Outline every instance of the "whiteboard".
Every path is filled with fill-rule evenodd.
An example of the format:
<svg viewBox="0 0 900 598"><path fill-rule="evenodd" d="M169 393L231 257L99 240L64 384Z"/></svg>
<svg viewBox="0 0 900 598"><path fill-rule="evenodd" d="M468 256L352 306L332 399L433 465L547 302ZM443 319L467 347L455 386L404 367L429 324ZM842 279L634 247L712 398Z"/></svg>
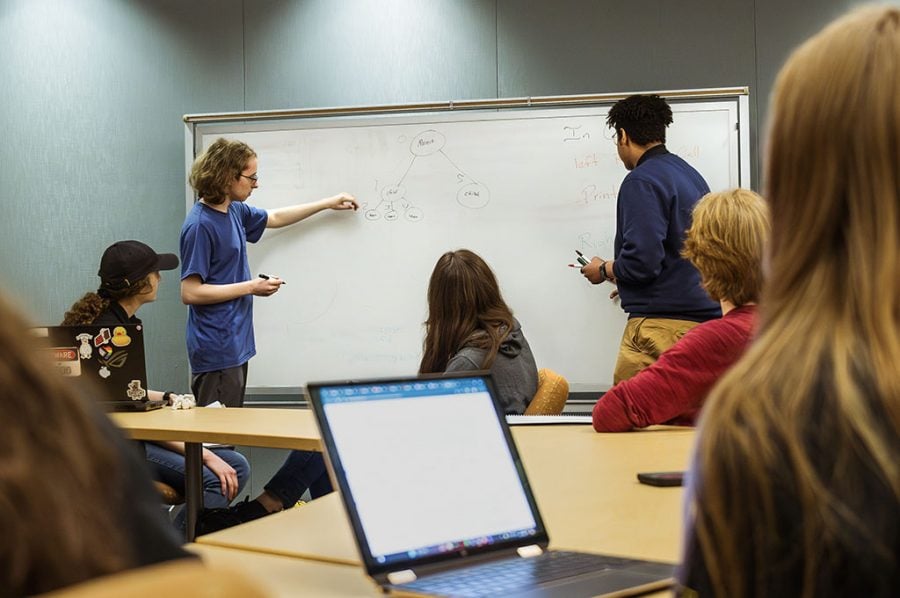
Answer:
<svg viewBox="0 0 900 598"><path fill-rule="evenodd" d="M610 103L589 106L431 112L426 114L372 115L194 124L188 161L220 136L243 140L259 154L259 187L248 201L263 208L277 208L346 191L355 195L363 207L356 213L327 211L286 229L269 230L248 250L252 271L281 276L287 283L271 298L253 298L257 356L249 363L248 389L300 388L308 381L411 374L417 372L427 315L426 288L434 264L445 251L466 247L481 255L495 271L505 299L522 325L539 367L550 367L567 377L574 392L608 389L626 317L617 303L608 299L611 285L593 286L571 267L575 248L590 256L612 257L617 191L626 174L605 121ZM748 170L746 119L739 97L713 101L693 100L671 101L675 122L669 127L667 147L697 168L715 191L740 185Z"/></svg>

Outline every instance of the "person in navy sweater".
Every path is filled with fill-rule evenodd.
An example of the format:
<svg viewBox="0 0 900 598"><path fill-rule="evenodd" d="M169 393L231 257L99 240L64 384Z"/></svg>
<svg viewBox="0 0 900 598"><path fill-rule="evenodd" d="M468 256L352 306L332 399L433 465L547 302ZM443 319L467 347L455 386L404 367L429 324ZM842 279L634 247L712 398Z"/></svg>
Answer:
<svg viewBox="0 0 900 598"><path fill-rule="evenodd" d="M666 101L657 95L634 95L617 102L609 111L606 124L614 129L618 155L629 172L620 186L617 201L617 226L614 244L614 259L606 260L596 256L580 271L594 285L608 280L617 286L611 297L618 295L629 319L624 332L614 373L614 383L628 379L652 363L695 325L722 315L719 306L709 298L700 285L699 273L681 254L684 232L690 225L693 205L710 190L703 177L685 161L667 150L665 144L667 126L672 123L672 111Z"/></svg>
<svg viewBox="0 0 900 598"><path fill-rule="evenodd" d="M697 204L693 212L693 222L686 234L683 253L700 272L703 286L712 298L719 301L724 316L696 326L652 364L633 377L616 385L600 398L593 408L593 425L597 432L620 432L656 424L694 425L707 395L718 380L742 355L750 342L756 323L756 307L762 284L762 258L769 231L768 209L762 198L751 190L735 189L726 192L706 194Z"/></svg>

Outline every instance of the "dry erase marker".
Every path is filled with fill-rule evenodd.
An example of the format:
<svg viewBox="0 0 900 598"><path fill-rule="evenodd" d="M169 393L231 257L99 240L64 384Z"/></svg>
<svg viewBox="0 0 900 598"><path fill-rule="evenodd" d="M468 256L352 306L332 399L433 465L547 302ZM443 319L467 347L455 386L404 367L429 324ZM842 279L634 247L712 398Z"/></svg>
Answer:
<svg viewBox="0 0 900 598"><path fill-rule="evenodd" d="M261 273L257 276L260 278L268 280L272 278L271 276ZM286 284L282 279L281 284Z"/></svg>
<svg viewBox="0 0 900 598"><path fill-rule="evenodd" d="M587 265L589 262L584 256L582 252L578 250L575 250L576 253L578 257L577 258L578 263L582 265L583 266Z"/></svg>

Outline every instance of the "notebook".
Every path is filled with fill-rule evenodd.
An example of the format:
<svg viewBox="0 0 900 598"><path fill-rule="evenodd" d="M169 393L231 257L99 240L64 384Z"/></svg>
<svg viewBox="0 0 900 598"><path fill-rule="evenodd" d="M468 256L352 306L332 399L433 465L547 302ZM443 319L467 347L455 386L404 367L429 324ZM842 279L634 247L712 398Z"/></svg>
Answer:
<svg viewBox="0 0 900 598"><path fill-rule="evenodd" d="M84 381L100 392L99 398L106 409L113 411L145 411L160 408L166 403L162 400L152 401L148 399L146 368L142 325L127 325L111 326L83 325L79 326L55 326L31 329L34 335L43 338L40 349L46 356L54 373Z"/></svg>
<svg viewBox="0 0 900 598"><path fill-rule="evenodd" d="M666 588L673 583L674 565L582 553L548 551L549 538L488 373L470 372L445 376L309 383L306 390L318 423L331 475L344 503L361 558L369 576L386 591L418 595L473 596L628 596Z"/></svg>

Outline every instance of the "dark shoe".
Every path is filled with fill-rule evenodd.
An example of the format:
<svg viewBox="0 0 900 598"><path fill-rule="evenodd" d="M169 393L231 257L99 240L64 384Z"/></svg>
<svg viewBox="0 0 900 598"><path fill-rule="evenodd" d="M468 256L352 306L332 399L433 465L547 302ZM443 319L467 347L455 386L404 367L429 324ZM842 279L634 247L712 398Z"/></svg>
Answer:
<svg viewBox="0 0 900 598"><path fill-rule="evenodd" d="M249 500L248 496L242 502L227 508L203 509L198 516L196 535L198 536L215 532L266 516L270 513L256 500Z"/></svg>

